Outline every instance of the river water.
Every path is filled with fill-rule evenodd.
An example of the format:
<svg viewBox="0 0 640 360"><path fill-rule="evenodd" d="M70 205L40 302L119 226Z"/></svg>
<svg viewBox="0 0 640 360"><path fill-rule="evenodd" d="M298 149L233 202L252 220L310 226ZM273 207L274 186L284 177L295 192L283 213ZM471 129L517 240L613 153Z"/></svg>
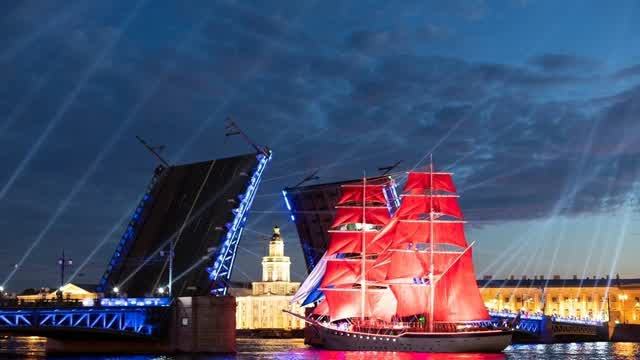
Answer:
<svg viewBox="0 0 640 360"><path fill-rule="evenodd" d="M525 359L523 360L580 359L608 360L613 359L640 359L640 343L609 343L605 342L591 343L579 343L540 345L513 345L507 348L503 354L437 354L415 353L361 352L349 352L327 351L311 348L304 345L302 339L238 339L237 346L238 353L234 356L154 355L91 355L69 356L46 356L43 351L47 339L35 337L23 338L0 338L0 359L25 359L124 360L192 360L237 359L280 359L295 360L310 359L333 360L361 360L365 359L386 360L441 360L445 359L480 360Z"/></svg>

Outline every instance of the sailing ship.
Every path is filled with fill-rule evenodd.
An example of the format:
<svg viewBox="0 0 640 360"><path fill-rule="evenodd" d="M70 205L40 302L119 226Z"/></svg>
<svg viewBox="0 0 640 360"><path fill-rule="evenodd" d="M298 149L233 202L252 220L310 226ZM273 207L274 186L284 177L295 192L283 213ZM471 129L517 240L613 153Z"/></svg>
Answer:
<svg viewBox="0 0 640 360"><path fill-rule="evenodd" d="M343 185L330 232L330 241L325 255L304 282L293 301L307 298L302 304L317 303L312 314L304 318L318 334L324 348L335 350L361 350L429 352L500 352L511 343L511 331L494 328L477 286L472 260L472 244L467 243L464 231L464 222L451 172L434 172L432 161L427 171L412 171L408 173L400 207L391 215L386 201L384 187L390 184L368 184L365 177L362 183Z"/></svg>

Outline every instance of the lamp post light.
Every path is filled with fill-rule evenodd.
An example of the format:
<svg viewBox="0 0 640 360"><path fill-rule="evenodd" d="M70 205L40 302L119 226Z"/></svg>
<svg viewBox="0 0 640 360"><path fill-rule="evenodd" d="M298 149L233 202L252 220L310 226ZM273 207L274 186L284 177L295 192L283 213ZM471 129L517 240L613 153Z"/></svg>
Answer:
<svg viewBox="0 0 640 360"><path fill-rule="evenodd" d="M158 292L160 295L164 295L165 291L165 288L164 287L160 287L159 289L158 287Z"/></svg>
<svg viewBox="0 0 640 360"><path fill-rule="evenodd" d="M65 257L65 253L63 248L62 252L62 256L58 259L58 264L60 268L60 287L61 289L64 285L65 277L65 268L73 265L73 263L72 259Z"/></svg>
<svg viewBox="0 0 640 360"><path fill-rule="evenodd" d="M113 293L117 296L119 293L119 289L118 287L114 287L112 290Z"/></svg>
<svg viewBox="0 0 640 360"><path fill-rule="evenodd" d="M168 245L169 247L168 254L167 252L166 254L164 250L160 252L160 256L165 256L165 254L168 256L169 273L168 275L169 279L168 280L167 291L169 296L173 295L172 294L173 280L173 271L174 263L173 265L175 254L175 243L172 238Z"/></svg>

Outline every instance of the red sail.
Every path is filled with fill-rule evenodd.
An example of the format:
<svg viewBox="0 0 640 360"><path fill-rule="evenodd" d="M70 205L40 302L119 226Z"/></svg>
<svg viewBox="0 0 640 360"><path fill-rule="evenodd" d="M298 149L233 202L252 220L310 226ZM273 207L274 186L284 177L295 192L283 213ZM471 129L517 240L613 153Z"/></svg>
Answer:
<svg viewBox="0 0 640 360"><path fill-rule="evenodd" d="M430 213L430 206L433 206L433 211L439 213L462 219L463 216L456 197L450 196L440 196L436 195L432 197L427 195L416 195L412 196L404 196L401 205L396 214L397 217L401 219L417 219L421 215ZM430 198L433 198L433 203L430 205Z"/></svg>
<svg viewBox="0 0 640 360"><path fill-rule="evenodd" d="M358 281L361 271L361 265L360 260L332 259L328 259L326 265L326 269L322 280L320 284L322 288L332 285L337 286L341 285L352 284Z"/></svg>
<svg viewBox="0 0 640 360"><path fill-rule="evenodd" d="M362 250L362 241L363 231L331 231L329 243L326 253L327 256L333 255L339 253L360 253ZM377 234L377 232L364 232L366 251L367 254L379 254L384 248L385 242L379 242L373 243L373 240Z"/></svg>
<svg viewBox="0 0 640 360"><path fill-rule="evenodd" d="M365 209L365 218L363 222L363 211L362 207L337 207L333 223L330 228L333 228L347 224L365 223L375 225L383 225L389 221L390 217L388 208L384 207L370 207Z"/></svg>
<svg viewBox="0 0 640 360"><path fill-rule="evenodd" d="M449 269L436 283L435 294L438 296L434 300L434 320L441 322L458 322L478 320L488 320L489 316L480 293L475 279L471 252L469 248L451 267L445 264L450 264L461 254L457 253L435 253L436 273ZM429 285L401 284L390 282L389 286L397 299L397 316L408 316L420 314L427 314L429 310Z"/></svg>
<svg viewBox="0 0 640 360"><path fill-rule="evenodd" d="M374 268L380 269L385 275L384 280L407 279L420 278L428 274L428 269L425 270L422 263L414 251L389 251L377 258Z"/></svg>
<svg viewBox="0 0 640 360"><path fill-rule="evenodd" d="M321 315L325 316L329 314L329 309L327 301L321 300L323 301L318 302L312 313L312 314L317 315Z"/></svg>
<svg viewBox="0 0 640 360"><path fill-rule="evenodd" d="M429 285L407 284L390 284L389 287L396 299L398 299L396 307L396 315L402 317L410 316L420 314L427 314L429 307Z"/></svg>
<svg viewBox="0 0 640 360"><path fill-rule="evenodd" d="M426 172L410 172L408 175L407 182L404 189L405 192L417 194L423 194L427 191L431 190L436 191L440 190L455 193L456 189L450 173L433 173L433 174ZM433 186L431 186L431 180L433 177Z"/></svg>
<svg viewBox="0 0 640 360"><path fill-rule="evenodd" d="M332 321L361 316L361 295L359 290L331 289L321 289L325 296L325 301L327 302L329 309L329 315Z"/></svg>
<svg viewBox="0 0 640 360"><path fill-rule="evenodd" d="M450 269L440 280L436 285L436 293L438 297L435 314L435 321L446 321L451 322L477 320L486 320L490 319L489 315L479 291L476 280L473 266L471 249L469 249Z"/></svg>
<svg viewBox="0 0 640 360"><path fill-rule="evenodd" d="M431 256L429 252L424 251L402 250L389 250L377 259L373 269L379 269L377 274L381 273L385 275L384 280L390 281L399 280L405 280L410 281L414 278L426 278L430 271ZM458 257L461 254L457 252L434 252L434 271L435 275L442 274Z"/></svg>
<svg viewBox="0 0 640 360"><path fill-rule="evenodd" d="M343 205L349 203L355 203L362 204L363 194L363 189L362 184L358 186L343 186L341 189L341 196L336 205ZM366 204L377 203L386 205L386 199L384 194L382 185L366 185Z"/></svg>
<svg viewBox="0 0 640 360"><path fill-rule="evenodd" d="M359 282L361 279L362 265L360 259L327 259L326 269L322 280L320 284L322 288L333 285L334 286L340 286L353 284ZM365 271L367 275L367 280L382 279L384 278L383 270L379 268L374 268L374 260L365 260Z"/></svg>
<svg viewBox="0 0 640 360"><path fill-rule="evenodd" d="M430 212L462 219L463 215L456 197L441 194L457 191L449 173L417 173L411 172L408 178L402 203L391 221L386 207L371 207L372 204L387 203L381 186L366 187L366 199L363 199L362 184L343 187L339 204L348 204L352 206L337 207L332 228L350 224L386 225L378 232L332 231L327 255L341 253L362 253L363 234L368 254L379 254L375 260L365 260L365 280L388 285L387 289L369 288L365 291L365 311L362 307L362 290L352 287L363 279L361 259L329 259L320 289L325 295L325 301L319 304L314 313L328 312L332 321L363 316L388 321L394 316L431 315L436 322L459 322L489 319L475 279L471 252L462 253L451 251L417 251L415 245L431 243L467 247L463 223L459 221L444 221L440 219L433 221L425 220ZM431 268L432 258L435 278L434 284L413 284L427 281ZM430 295L432 289L435 295L434 308L430 309ZM367 205L363 217L363 208L357 203ZM439 192L432 195L425 195L429 191ZM431 250L446 249L431 246Z"/></svg>
<svg viewBox="0 0 640 360"><path fill-rule="evenodd" d="M322 289L329 307L329 314L332 321L349 318L356 318L362 316L361 299L361 291L358 289L351 289L332 288L328 289ZM390 321L396 310L396 300L392 293L387 289L378 289L374 290L370 289L365 292L365 317L376 318L383 320Z"/></svg>
<svg viewBox="0 0 640 360"><path fill-rule="evenodd" d="M367 290L367 310L368 316L381 319L385 321L389 322L396 312L397 304L396 296L388 289L383 289L374 291Z"/></svg>
<svg viewBox="0 0 640 360"><path fill-rule="evenodd" d="M379 244L384 248L401 249L410 244L427 243L431 243L430 234L430 225L428 221L406 221L394 219L380 231L372 241L373 244ZM464 232L464 224L460 222L435 221L433 225L435 241L436 244L444 244L457 246L466 248L467 244Z"/></svg>

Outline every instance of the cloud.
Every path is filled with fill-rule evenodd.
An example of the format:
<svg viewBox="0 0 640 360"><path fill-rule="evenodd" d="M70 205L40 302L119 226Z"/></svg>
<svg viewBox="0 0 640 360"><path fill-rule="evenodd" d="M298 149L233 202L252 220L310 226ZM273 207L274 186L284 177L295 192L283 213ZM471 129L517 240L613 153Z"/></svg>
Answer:
<svg viewBox="0 0 640 360"><path fill-rule="evenodd" d="M375 174L378 167L400 160L410 167L438 143L435 155L437 168L451 168L462 195L461 202L469 219L497 222L546 218L552 211L569 216L603 213L624 204L636 181L639 167L637 141L640 95L636 66L608 74L598 61L569 54L544 53L531 58L502 63L469 59L430 47L447 41L455 30L429 22L398 24L386 23L367 24L370 14L354 15L348 6L341 17L333 13L333 4L323 3L284 8L268 3L201 2L213 14L191 43L176 51L183 36L206 15L199 7L156 7L137 30L124 35L115 52L90 81L66 119L0 209L0 219L11 219L7 237L29 241L103 144L170 60L177 64L141 112L139 118L67 212L34 258L43 261L62 245L77 249L89 239L100 239L127 206L137 201L148 182L156 161L137 144L133 135L140 135L152 143L165 145L167 158L183 149L185 139L194 138L193 145L184 151L184 161L195 161L252 151L251 147L239 140L224 141L224 118L230 114L256 142L270 146L275 154L253 209L285 211L279 193L284 186L295 184L313 168L319 168L322 182ZM91 8L85 19L76 19L46 36L46 47L35 47L0 70L11 86L1 91L0 111L6 115L38 82L33 80L52 71L52 79L34 99L32 107L2 137L0 181L11 175L9 171L25 152L97 49L113 36L109 19L102 18L104 8ZM433 12L479 21L490 12L484 1L434 4ZM287 221L286 212L249 217L249 227L264 230ZM23 250L17 246L1 259L7 264ZM246 247L262 246L245 237ZM320 12L331 14L332 18L319 17ZM35 11L36 20L45 16Z"/></svg>
<svg viewBox="0 0 640 360"><path fill-rule="evenodd" d="M590 58L567 54L549 53L545 54L534 56L529 59L529 63L543 71L554 72L570 72L593 71L598 70L603 68L603 64L600 62Z"/></svg>
<svg viewBox="0 0 640 360"><path fill-rule="evenodd" d="M373 55L383 56L392 53L404 53L411 52L411 47L428 43L445 40L451 36L451 31L444 27L433 24L426 24L413 29L391 29L377 30L363 29L355 30L348 34L345 40L345 46L348 50Z"/></svg>
<svg viewBox="0 0 640 360"><path fill-rule="evenodd" d="M618 71L617 71L613 74L613 78L616 79L627 79L636 77L640 75L640 64L636 64L636 65L629 66Z"/></svg>

